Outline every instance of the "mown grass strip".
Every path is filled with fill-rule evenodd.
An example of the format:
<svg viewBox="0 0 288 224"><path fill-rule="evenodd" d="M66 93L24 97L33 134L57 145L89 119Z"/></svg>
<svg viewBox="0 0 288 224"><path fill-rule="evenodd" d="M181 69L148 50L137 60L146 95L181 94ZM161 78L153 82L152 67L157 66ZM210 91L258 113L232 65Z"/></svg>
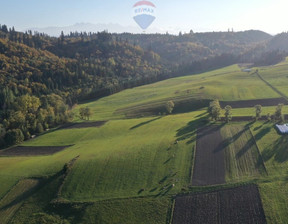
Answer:
<svg viewBox="0 0 288 224"><path fill-rule="evenodd" d="M7 193L5 197L0 201L0 224L4 224L8 223L10 219L21 206L25 199L27 199L35 190L39 184L39 180L35 179L25 179L20 181L15 185L11 191Z"/></svg>

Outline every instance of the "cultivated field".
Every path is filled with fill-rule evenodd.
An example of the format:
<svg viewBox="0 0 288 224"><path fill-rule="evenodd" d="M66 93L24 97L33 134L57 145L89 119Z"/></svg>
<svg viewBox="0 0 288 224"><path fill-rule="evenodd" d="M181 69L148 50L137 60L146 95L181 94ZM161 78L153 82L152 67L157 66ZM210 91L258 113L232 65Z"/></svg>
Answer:
<svg viewBox="0 0 288 224"><path fill-rule="evenodd" d="M281 97L283 98L276 98L264 99L250 100L232 101L220 101L220 104L222 108L225 108L225 106L229 105L233 108L246 108L253 107L256 105L260 105L264 107L275 106L276 106L279 104L287 104L288 102L285 98Z"/></svg>
<svg viewBox="0 0 288 224"><path fill-rule="evenodd" d="M175 209L173 215L173 224L200 224L204 223L215 224L221 223L222 224L244 224L265 224L266 222L261 200L257 186L253 185L249 185L247 186L239 187L231 189L221 190L208 193L203 193L184 196L177 197L175 203Z"/></svg>
<svg viewBox="0 0 288 224"><path fill-rule="evenodd" d="M209 126L204 128L198 129L197 134L196 152L195 159L195 163L193 172L192 185L195 186L201 186L221 184L225 184L225 172L224 155L224 151L222 145L223 140L221 134L219 126Z"/></svg>
<svg viewBox="0 0 288 224"><path fill-rule="evenodd" d="M226 176L226 180L234 181L236 180L254 177L260 175L266 175L266 170L261 156L259 153L257 146L253 137L248 127L241 125L232 124L222 127L221 131L224 141L225 156Z"/></svg>
<svg viewBox="0 0 288 224"><path fill-rule="evenodd" d="M71 145L67 145L69 146L19 146L11 148L8 149L1 152L0 151L0 156L36 156L51 155L55 153L59 152L69 147L71 147Z"/></svg>

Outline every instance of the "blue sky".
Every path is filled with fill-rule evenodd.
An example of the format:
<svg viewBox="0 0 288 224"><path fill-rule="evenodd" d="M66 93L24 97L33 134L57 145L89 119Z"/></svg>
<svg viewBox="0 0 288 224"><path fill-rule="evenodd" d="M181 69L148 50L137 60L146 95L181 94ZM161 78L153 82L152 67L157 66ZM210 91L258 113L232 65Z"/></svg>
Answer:
<svg viewBox="0 0 288 224"><path fill-rule="evenodd" d="M177 31L187 32L191 29L198 32L209 31L223 31L232 28L236 31L252 29L259 29L269 33L275 34L288 30L288 0L243 0L239 1L223 0L176 0L150 0L157 6L156 19L150 28L156 28L170 32ZM14 26L18 30L24 30L28 28L56 26L59 27L72 25L76 23L91 23L95 24L102 23L116 23L125 26L137 26L132 18L132 6L138 1L132 0L110 0L106 1L94 0L1 0L0 17L0 24L6 24L9 26Z"/></svg>

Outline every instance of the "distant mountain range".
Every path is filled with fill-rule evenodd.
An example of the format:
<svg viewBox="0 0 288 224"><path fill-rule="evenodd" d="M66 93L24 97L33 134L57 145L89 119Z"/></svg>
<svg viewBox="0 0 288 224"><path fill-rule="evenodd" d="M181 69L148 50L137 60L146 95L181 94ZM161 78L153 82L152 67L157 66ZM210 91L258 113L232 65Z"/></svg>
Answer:
<svg viewBox="0 0 288 224"><path fill-rule="evenodd" d="M90 32L94 33L101 32L105 30L111 33L125 33L123 32L132 33L143 33L143 32L140 28L135 25L136 26L124 26L117 24L109 23L111 24L102 24L82 23L78 23L70 26L60 27L56 27L36 28L29 28L28 30L36 31L42 33L48 34L49 36L53 36L57 37L60 36L62 30L63 31L65 35L66 34L77 31L78 32ZM145 32L147 33L164 33L167 31L156 28L151 27L153 28L149 28L149 30ZM22 30L25 31L27 30Z"/></svg>

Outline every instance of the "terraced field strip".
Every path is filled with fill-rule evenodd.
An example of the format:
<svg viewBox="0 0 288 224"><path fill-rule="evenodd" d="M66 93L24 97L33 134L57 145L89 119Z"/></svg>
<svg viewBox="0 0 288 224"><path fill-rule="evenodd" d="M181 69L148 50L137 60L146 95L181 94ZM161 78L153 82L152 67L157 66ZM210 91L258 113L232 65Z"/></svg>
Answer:
<svg viewBox="0 0 288 224"><path fill-rule="evenodd" d="M27 179L19 181L14 187L13 187L11 191L7 193L7 194L0 202L0 223L2 224L6 224L15 213L21 206L24 200L28 198L33 192L37 187L39 183L39 180L33 179Z"/></svg>
<svg viewBox="0 0 288 224"><path fill-rule="evenodd" d="M207 107L209 104L210 100L206 99L201 99L201 96L193 96L189 95L185 96L181 96L163 99L156 101L152 101L147 103L131 106L126 108L122 108L115 111L115 114L125 114L126 118L131 118L144 115L157 115L160 113L166 113L167 111L165 106L168 101L173 101L175 105L173 112L174 113L183 113L198 110Z"/></svg>
<svg viewBox="0 0 288 224"><path fill-rule="evenodd" d="M262 105L264 107L272 106L276 106L281 103L283 104L287 104L288 102L286 98L282 97L280 98L263 99L251 100L231 101L221 101L219 102L222 108L223 108L228 105L229 105L233 108L246 108L253 107L258 104Z"/></svg>
<svg viewBox="0 0 288 224"><path fill-rule="evenodd" d="M209 126L197 130L197 140L196 147L195 162L193 171L192 184L194 186L200 186L221 184L225 184L225 176L224 151L222 145L223 140L221 134L220 130L221 126Z"/></svg>
<svg viewBox="0 0 288 224"><path fill-rule="evenodd" d="M0 152L0 156L36 156L51 155L61 151L67 148L72 146L73 145L69 145L65 146L18 146L4 150L5 151Z"/></svg>
<svg viewBox="0 0 288 224"><path fill-rule="evenodd" d="M172 224L220 224L218 223L225 224L265 224L266 220L260 196L258 188L256 185L249 185L230 189L220 190L212 192L195 194L191 195L177 197L175 201L175 208L174 210Z"/></svg>
<svg viewBox="0 0 288 224"><path fill-rule="evenodd" d="M221 128L221 133L224 140L223 145L225 149L225 156L226 178L229 180L238 180L245 177L253 177L261 175L266 173L265 166L254 139L248 127L241 125L226 125Z"/></svg>
<svg viewBox="0 0 288 224"><path fill-rule="evenodd" d="M106 124L109 121L97 121L93 122L89 122L75 123L69 123L65 125L64 125L58 129L74 129L85 128L96 127L100 127Z"/></svg>

